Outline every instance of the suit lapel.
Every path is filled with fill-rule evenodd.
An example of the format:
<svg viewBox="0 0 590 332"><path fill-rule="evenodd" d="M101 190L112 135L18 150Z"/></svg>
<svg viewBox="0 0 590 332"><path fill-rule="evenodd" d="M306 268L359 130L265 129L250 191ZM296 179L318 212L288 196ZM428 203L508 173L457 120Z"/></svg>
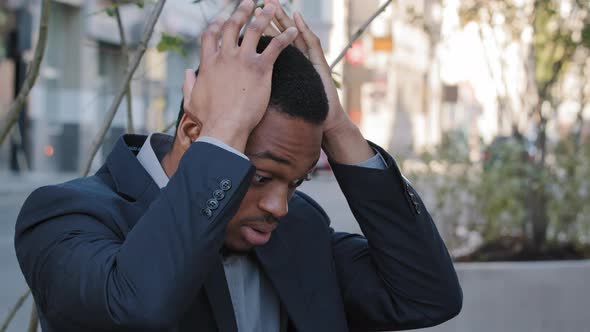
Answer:
<svg viewBox="0 0 590 332"><path fill-rule="evenodd" d="M257 258L266 274L270 280L278 294L282 304L285 308L288 315L296 327L298 331L309 331L306 324L309 317L308 310L308 300L302 284L297 262L293 254L289 249L279 231L280 227L273 234L270 241L265 245L254 249Z"/></svg>
<svg viewBox="0 0 590 332"><path fill-rule="evenodd" d="M205 281L205 288L218 328L220 332L234 332L238 331L230 295L221 258L219 259L212 268L211 272Z"/></svg>

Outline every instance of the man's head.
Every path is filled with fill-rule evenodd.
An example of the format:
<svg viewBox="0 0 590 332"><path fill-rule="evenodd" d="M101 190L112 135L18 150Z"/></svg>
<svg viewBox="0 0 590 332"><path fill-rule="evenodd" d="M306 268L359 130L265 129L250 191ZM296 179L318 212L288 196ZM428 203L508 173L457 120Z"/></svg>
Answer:
<svg viewBox="0 0 590 332"><path fill-rule="evenodd" d="M257 245L265 244L270 238L270 232L276 228L279 219L287 213L287 205L297 186L304 180L319 158L322 138L322 124L328 114L328 103L324 88L320 77L309 60L295 47L289 46L280 54L273 67L271 95L266 114L251 134L246 145L245 153L257 169L256 173L238 211L227 227L225 244L228 248L238 251L246 251ZM178 118L176 135L187 135L194 139L198 138L198 132L184 132L185 128L197 128L198 126L187 126L185 121L194 121L183 113L182 102ZM176 166L187 148L185 140L175 140L174 145L166 159ZM262 52L271 41L271 37L262 37L257 48L258 53Z"/></svg>

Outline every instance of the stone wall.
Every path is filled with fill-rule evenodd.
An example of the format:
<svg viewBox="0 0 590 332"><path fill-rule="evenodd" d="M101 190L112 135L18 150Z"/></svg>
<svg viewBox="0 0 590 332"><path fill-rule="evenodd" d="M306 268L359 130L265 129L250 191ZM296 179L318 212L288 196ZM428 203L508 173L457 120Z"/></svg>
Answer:
<svg viewBox="0 0 590 332"><path fill-rule="evenodd" d="M427 329L417 330L424 332L570 332L590 331L590 260L582 261L505 263L457 263L456 267L464 294L463 308L459 316L439 326Z"/></svg>

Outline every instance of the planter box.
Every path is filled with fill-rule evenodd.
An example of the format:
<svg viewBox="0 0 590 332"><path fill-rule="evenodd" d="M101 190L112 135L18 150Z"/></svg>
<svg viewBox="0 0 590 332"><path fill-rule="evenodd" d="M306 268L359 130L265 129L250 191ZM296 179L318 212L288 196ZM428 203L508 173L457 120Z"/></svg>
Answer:
<svg viewBox="0 0 590 332"><path fill-rule="evenodd" d="M576 261L526 262L476 263L457 263L456 268L462 286L464 297L462 312L455 318L437 327L418 330L425 332L564 332L575 332L590 331L590 260Z"/></svg>

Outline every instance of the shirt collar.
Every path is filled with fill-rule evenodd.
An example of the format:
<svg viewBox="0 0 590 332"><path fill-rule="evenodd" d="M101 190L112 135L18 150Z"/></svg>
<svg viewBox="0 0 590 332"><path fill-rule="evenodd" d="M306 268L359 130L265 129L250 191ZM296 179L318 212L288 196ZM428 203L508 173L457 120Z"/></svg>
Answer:
<svg viewBox="0 0 590 332"><path fill-rule="evenodd" d="M152 133L147 138L137 155L137 159L161 190L168 184L169 179L162 166L158 157L159 156L163 157L163 156L170 148L174 138L170 135L162 133Z"/></svg>

